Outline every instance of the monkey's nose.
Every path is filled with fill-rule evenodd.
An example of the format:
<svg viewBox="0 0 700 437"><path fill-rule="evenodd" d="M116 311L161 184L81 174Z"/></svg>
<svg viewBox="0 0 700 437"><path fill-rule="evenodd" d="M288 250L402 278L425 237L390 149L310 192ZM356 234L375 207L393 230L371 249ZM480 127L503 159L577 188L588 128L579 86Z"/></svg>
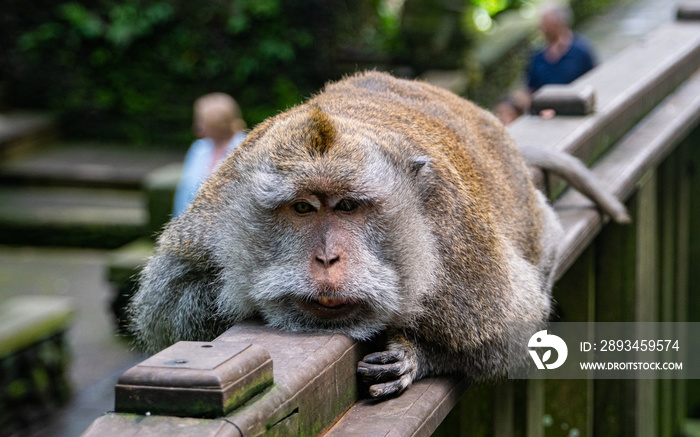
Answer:
<svg viewBox="0 0 700 437"><path fill-rule="evenodd" d="M324 251L319 253L316 256L316 260L320 263L324 265L325 267L329 267L338 261L340 257L337 254L333 253L329 253Z"/></svg>

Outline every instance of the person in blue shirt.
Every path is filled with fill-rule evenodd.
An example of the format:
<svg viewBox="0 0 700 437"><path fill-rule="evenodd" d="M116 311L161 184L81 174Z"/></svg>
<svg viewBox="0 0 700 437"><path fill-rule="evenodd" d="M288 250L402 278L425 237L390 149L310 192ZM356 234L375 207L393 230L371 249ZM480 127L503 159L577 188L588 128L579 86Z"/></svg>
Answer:
<svg viewBox="0 0 700 437"><path fill-rule="evenodd" d="M194 104L194 120L193 129L195 134L199 139L192 144L185 157L179 183L175 193L173 211L173 217L182 213L192 201L196 195L200 185L216 170L224 158L243 141L246 135L245 131L246 125L242 118L240 109L236 101L229 95L222 93L211 93L197 99Z"/></svg>
<svg viewBox="0 0 700 437"><path fill-rule="evenodd" d="M570 8L554 6L544 9L540 22L540 29L547 42L547 46L532 57L528 71L527 85L531 93L548 84L568 84L590 70L595 66L595 58L590 45L586 39L571 30L572 14Z"/></svg>

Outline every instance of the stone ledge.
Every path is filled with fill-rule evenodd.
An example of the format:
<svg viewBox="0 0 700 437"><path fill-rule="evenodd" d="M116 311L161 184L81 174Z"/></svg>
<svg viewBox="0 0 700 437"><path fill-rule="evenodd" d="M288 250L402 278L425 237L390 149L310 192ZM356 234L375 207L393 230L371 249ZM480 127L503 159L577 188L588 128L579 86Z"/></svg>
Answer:
<svg viewBox="0 0 700 437"><path fill-rule="evenodd" d="M0 357L8 356L21 350L39 341L50 337L66 330L74 316L75 311L68 298L53 296L24 296L9 299L3 302L0 308Z"/></svg>
<svg viewBox="0 0 700 437"><path fill-rule="evenodd" d="M37 145L55 140L58 136L58 124L53 117L45 114L29 113L8 113L0 115L0 160L19 155L25 154L34 149Z"/></svg>

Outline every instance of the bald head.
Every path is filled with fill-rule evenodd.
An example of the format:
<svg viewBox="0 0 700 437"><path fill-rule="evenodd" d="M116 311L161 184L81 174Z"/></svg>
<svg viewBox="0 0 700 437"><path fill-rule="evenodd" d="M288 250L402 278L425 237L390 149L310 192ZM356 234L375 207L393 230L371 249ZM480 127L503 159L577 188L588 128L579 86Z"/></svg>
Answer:
<svg viewBox="0 0 700 437"><path fill-rule="evenodd" d="M569 33L572 24L573 18L571 10L567 7L563 6L548 6L543 10L540 21L540 28L548 42L552 43Z"/></svg>

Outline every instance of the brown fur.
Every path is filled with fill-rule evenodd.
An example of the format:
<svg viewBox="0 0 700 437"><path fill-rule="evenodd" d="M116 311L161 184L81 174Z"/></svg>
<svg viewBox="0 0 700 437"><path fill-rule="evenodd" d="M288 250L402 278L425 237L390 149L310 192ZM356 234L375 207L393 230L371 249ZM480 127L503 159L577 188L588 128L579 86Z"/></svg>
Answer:
<svg viewBox="0 0 700 437"><path fill-rule="evenodd" d="M131 306L136 335L144 346L154 351L180 339L209 339L244 317L260 313L272 325L288 329L321 329L365 339L386 328L389 332L388 351L370 355L359 366L359 375L376 383L370 391L374 397L400 392L418 377L458 372L476 381L501 376L507 371L513 330L522 336L537 329L548 318L551 272L556 262L556 242L561 231L553 214L531 182L523 157L500 123L491 114L446 91L420 82L399 80L382 73L364 73L329 85L314 98L259 125L202 188L186 214L172 221L159 240L159 249L142 276L141 287ZM319 299L329 296L358 303L349 316L324 319L306 311ZM319 210L309 215L295 214L293 207L299 199L317 203ZM333 208L337 199L361 199L353 212L338 212ZM341 261L330 266L328 255Z"/></svg>

